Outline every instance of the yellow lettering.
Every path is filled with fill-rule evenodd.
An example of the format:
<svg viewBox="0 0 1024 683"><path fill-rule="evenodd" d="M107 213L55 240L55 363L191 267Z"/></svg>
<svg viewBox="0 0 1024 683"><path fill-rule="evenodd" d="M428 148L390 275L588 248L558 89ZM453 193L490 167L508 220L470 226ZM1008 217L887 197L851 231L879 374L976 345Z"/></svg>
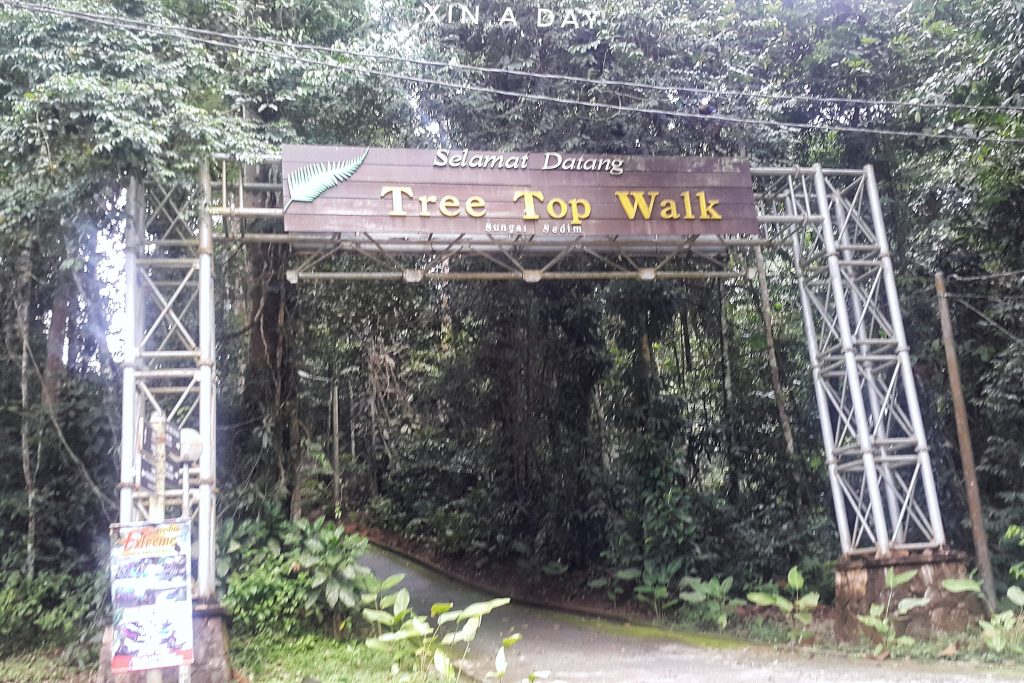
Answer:
<svg viewBox="0 0 1024 683"><path fill-rule="evenodd" d="M683 200L684 210L685 219L692 220L696 217L693 213L691 199L689 190L684 192L680 194Z"/></svg>
<svg viewBox="0 0 1024 683"><path fill-rule="evenodd" d="M572 218L571 223L574 225L580 225L584 219L588 218L591 214L591 205L586 199L576 198L569 201Z"/></svg>
<svg viewBox="0 0 1024 683"><path fill-rule="evenodd" d="M714 200L708 201L704 191L695 193L700 203L700 216L701 220L721 220L723 216L714 208L719 204L719 200Z"/></svg>
<svg viewBox="0 0 1024 683"><path fill-rule="evenodd" d="M413 192L410 187L386 186L381 189L380 197L383 198L388 195L391 195L392 205L392 209L389 213L390 216L406 216L407 214L403 207L402 196L413 197Z"/></svg>
<svg viewBox="0 0 1024 683"><path fill-rule="evenodd" d="M513 196L514 203L520 199L524 199L524 211L523 220L539 220L540 216L536 213L535 200L542 201L545 199L542 193L538 191L524 190L519 190Z"/></svg>
<svg viewBox="0 0 1024 683"><path fill-rule="evenodd" d="M638 211L644 219L649 221L659 192L651 192L645 193L637 191L629 192L615 192L629 220L634 220Z"/></svg>
<svg viewBox="0 0 1024 683"><path fill-rule="evenodd" d="M451 195L447 195L442 197L438 205L441 214L448 217L457 217L460 213L460 203L458 199Z"/></svg>
<svg viewBox="0 0 1024 683"><path fill-rule="evenodd" d="M665 220L672 220L679 219L680 217L677 204L674 200L663 200L661 203L661 208L660 217Z"/></svg>
<svg viewBox="0 0 1024 683"><path fill-rule="evenodd" d="M568 206L565 201L559 198L554 198L547 204L547 212L550 217L558 219L564 218L566 215L568 210Z"/></svg>
<svg viewBox="0 0 1024 683"><path fill-rule="evenodd" d="M465 207L467 215L476 218L480 218L485 216L486 212L486 207L484 199L479 196L472 196L467 199Z"/></svg>
<svg viewBox="0 0 1024 683"><path fill-rule="evenodd" d="M419 216L424 217L429 217L428 205L437 202L437 196L432 196L425 195L418 197L421 209Z"/></svg>

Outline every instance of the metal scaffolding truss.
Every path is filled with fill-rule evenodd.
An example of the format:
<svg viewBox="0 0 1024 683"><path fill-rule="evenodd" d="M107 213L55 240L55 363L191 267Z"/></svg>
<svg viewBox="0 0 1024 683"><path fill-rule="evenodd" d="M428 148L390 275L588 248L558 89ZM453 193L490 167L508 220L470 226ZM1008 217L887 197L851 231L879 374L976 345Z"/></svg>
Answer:
<svg viewBox="0 0 1024 683"><path fill-rule="evenodd" d="M177 508L181 517L195 517L198 527L198 598L214 600L215 438L215 415L212 240L211 222L196 192L197 186L169 186L158 183L143 183L133 179L128 188L125 260L126 276L126 323L122 407L122 441L119 520L122 524L140 520L161 521L169 509ZM164 490L162 496L142 488L140 478L144 429L153 424L197 428L203 446L197 467L185 465L188 476L180 478L177 490Z"/></svg>
<svg viewBox="0 0 1024 683"><path fill-rule="evenodd" d="M283 233L279 158L245 166L224 155L201 169L198 182L175 185L131 183L126 255L128 328L126 334L123 398L124 413L121 470L121 522L163 516L164 508L138 486L142 426L155 419L198 428L204 448L199 464L180 493L182 515L193 515L198 525L198 598L215 600L215 396L212 253L214 242L279 243L292 247L290 281L342 280L423 282L446 280L643 280L732 279L748 276L743 257L754 247L779 249L793 258L842 553L885 555L946 545L875 177L871 168L823 171L820 167L762 168L753 171L761 235L742 237L679 236L658 238L561 236L556 238L443 235Z"/></svg>

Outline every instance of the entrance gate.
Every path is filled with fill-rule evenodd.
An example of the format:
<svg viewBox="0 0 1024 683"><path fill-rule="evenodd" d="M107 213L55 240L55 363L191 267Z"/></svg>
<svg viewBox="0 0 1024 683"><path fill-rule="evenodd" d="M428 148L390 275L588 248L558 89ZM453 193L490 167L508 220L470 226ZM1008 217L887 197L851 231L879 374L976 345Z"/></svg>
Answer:
<svg viewBox="0 0 1024 683"><path fill-rule="evenodd" d="M215 604L216 432L216 380L212 249L219 243L286 243L298 254L288 280L387 280L414 283L435 280L629 280L732 279L745 277L744 256L753 248L781 249L793 257L842 556L884 558L944 547L946 542L877 186L872 168L829 171L820 167L752 168L760 234L756 236L568 236L558 239L523 236L498 240L488 235L422 235L249 232L246 226L254 219L281 221L281 187L280 157L248 165L220 155L188 186L133 180L128 193L126 324L120 493L120 523L151 519L177 504L183 517L195 513L198 530L197 602ZM161 502L137 486L142 428L155 416L182 427L197 427L204 449L184 491L165 491ZM346 252L365 262L365 267L341 272L324 269L331 256Z"/></svg>

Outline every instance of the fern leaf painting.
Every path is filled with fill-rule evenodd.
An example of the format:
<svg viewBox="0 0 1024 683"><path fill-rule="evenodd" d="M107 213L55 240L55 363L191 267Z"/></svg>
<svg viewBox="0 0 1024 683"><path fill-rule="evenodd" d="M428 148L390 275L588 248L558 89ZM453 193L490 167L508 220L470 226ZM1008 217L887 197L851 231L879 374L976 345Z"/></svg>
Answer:
<svg viewBox="0 0 1024 683"><path fill-rule="evenodd" d="M368 148L359 157L343 162L322 162L310 164L297 169L288 174L288 182L290 197L288 205L294 202L313 202L326 191L350 179L362 165L368 155Z"/></svg>

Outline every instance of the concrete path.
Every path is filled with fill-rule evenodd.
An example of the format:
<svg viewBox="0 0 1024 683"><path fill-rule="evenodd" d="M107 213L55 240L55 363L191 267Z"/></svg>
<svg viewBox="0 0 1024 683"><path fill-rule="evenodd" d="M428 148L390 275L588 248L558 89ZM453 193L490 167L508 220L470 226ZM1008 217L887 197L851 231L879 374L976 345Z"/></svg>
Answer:
<svg viewBox="0 0 1024 683"><path fill-rule="evenodd" d="M504 681L519 683L531 672L550 671L549 681L597 683L755 683L805 682L810 683L975 683L983 681L1024 681L1024 670L941 663L929 664L851 659L838 656L779 652L771 647L699 634L675 633L653 628L624 626L600 619L583 618L512 603L486 617L467 658L466 672L480 679L493 668L493 659L502 638L518 631L524 638L509 651L509 671ZM404 558L372 547L360 562L382 577L401 572L407 575L403 584L411 593L413 610L428 615L431 603L453 601L456 608L494 597L469 588Z"/></svg>

